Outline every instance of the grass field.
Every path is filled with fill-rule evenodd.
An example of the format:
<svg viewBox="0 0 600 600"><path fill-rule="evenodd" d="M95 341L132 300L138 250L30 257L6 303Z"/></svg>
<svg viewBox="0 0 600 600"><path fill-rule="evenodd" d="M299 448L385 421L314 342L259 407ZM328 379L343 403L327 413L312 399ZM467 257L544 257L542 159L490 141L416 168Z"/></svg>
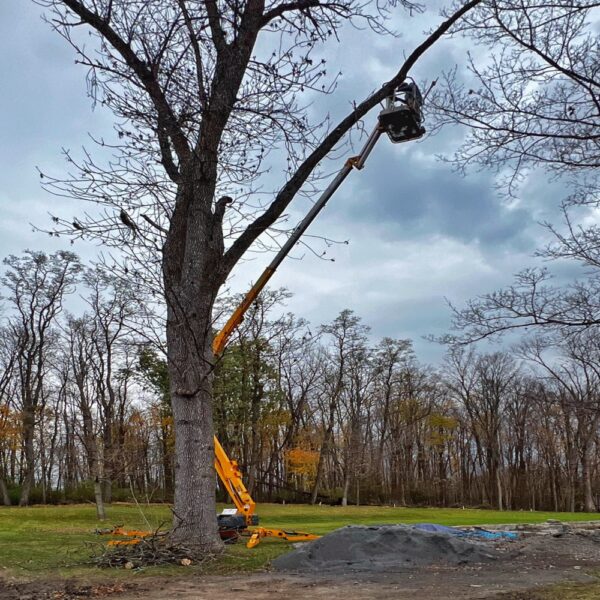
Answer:
<svg viewBox="0 0 600 600"><path fill-rule="evenodd" d="M169 508L163 505L143 506L143 512L134 505L114 504L108 508L108 522L97 522L94 505L17 507L0 507L0 573L26 577L41 576L51 573L56 576L89 575L96 571L95 567L85 565L91 554L90 544L104 543L106 539L94 535L94 530L117 524L130 528L155 528L162 524L167 527L170 520ZM504 512L468 509L421 509L378 507L343 507L261 504L259 508L261 523L266 526L300 530L320 534L324 534L347 524L369 524L430 522L448 525L476 525L510 523L529 523L542 522L550 518L566 521L591 520L598 518L598 514L533 512ZM224 556L210 566L211 573L224 573L265 568L270 560L289 549L289 544L275 540L266 540L253 550L246 549L244 544L229 546ZM151 574L163 574L173 571L168 568L146 569Z"/></svg>

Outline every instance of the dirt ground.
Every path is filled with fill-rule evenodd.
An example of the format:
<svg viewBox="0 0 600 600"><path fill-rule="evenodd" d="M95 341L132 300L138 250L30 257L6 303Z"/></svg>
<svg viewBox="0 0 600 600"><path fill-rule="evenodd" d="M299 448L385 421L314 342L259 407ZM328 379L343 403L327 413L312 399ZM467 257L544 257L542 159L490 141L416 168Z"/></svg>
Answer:
<svg viewBox="0 0 600 600"><path fill-rule="evenodd" d="M298 599L369 600L390 598L415 600L470 599L497 599L526 600L535 597L535 590L561 581L597 582L598 578L593 574L600 570L600 530L574 530L563 533L531 533L514 542L503 542L496 545L503 555L500 560L487 564L451 567L441 565L392 573L371 574L350 572L332 575L297 575L272 572L223 577L158 577L141 579L131 583L112 582L107 578L106 583L89 586L74 582L52 581L21 583L0 581L0 600L78 600L84 598L108 598L116 600L209 600L231 597L250 597L254 600L294 600Z"/></svg>

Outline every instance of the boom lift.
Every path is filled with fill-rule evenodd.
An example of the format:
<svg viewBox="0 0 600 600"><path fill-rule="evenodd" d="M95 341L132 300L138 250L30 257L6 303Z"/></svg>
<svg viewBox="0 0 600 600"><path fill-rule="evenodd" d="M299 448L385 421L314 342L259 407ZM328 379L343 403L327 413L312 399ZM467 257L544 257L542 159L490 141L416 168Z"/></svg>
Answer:
<svg viewBox="0 0 600 600"><path fill-rule="evenodd" d="M221 356L230 337L243 320L245 314L285 258L348 175L354 169L361 170L382 133L386 132L392 143L401 143L422 137L424 133L422 109L423 99L417 86L413 81L401 84L387 100L385 107L379 114L377 124L358 155L348 159L342 168L304 218L295 229L256 282L246 294L240 304L214 339L212 348L215 357ZM251 548L257 545L262 537L275 537L291 541L307 541L319 537L312 534L259 527L252 527L258 525L258 518L255 514L256 505L243 482L242 474L236 461L230 459L215 436L215 468L220 479L236 507L235 511L226 509L218 518L220 535L225 540L243 533L252 535L246 546Z"/></svg>
<svg viewBox="0 0 600 600"><path fill-rule="evenodd" d="M285 258L348 175L354 169L361 170L382 133L386 133L393 143L400 143L420 138L424 133L422 109L423 99L417 86L413 81L401 84L386 101L385 107L379 114L377 124L358 155L348 159L340 171L319 198L248 292L224 326L214 338L212 350L216 358L221 356L230 337L243 320L245 314ZM251 548L257 545L262 537L274 537L291 541L308 541L320 537L310 533L258 527L259 520L255 513L256 505L244 484L242 474L236 461L229 458L218 440L215 436L215 470L236 508L226 509L217 517L221 539L236 539L240 534L251 535L247 545ZM114 545L136 543L147 533L135 531L126 531L118 527L101 532L136 537L138 540L108 542Z"/></svg>

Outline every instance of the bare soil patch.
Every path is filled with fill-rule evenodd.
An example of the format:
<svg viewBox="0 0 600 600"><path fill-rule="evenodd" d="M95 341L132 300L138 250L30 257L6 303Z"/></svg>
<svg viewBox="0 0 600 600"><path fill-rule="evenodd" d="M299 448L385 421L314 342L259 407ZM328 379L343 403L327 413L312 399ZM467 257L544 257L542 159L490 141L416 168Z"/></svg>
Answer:
<svg viewBox="0 0 600 600"><path fill-rule="evenodd" d="M132 588L131 584L120 582L110 582L91 585L71 580L62 581L51 579L49 580L37 580L28 582L0 581L0 599L5 600L80 600L86 598L106 598L111 596L123 599L123 594Z"/></svg>

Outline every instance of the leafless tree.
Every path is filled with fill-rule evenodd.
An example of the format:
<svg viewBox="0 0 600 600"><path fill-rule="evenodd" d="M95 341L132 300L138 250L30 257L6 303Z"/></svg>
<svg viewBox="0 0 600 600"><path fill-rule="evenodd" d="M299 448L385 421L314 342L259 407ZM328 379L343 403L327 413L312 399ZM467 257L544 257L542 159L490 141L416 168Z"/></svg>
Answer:
<svg viewBox="0 0 600 600"><path fill-rule="evenodd" d="M428 426L427 422L433 410L436 400L436 386L432 384L430 375L414 361L408 361L401 373L399 385L393 398L389 419L389 437L387 445L389 453L390 485L394 502L399 502L404 505L413 494L419 494L419 485L428 457L427 447Z"/></svg>
<svg viewBox="0 0 600 600"><path fill-rule="evenodd" d="M92 358L91 364L94 389L94 401L96 405L101 425L101 459L96 476L102 483L102 494L104 502L110 502L112 481L119 473L119 457L121 453L124 417L127 406L126 386L123 390L121 373L128 368L128 346L135 340L127 326L139 311L140 299L133 286L116 278L102 269L88 269L83 279L90 291L87 299L90 309L89 324L91 328Z"/></svg>
<svg viewBox="0 0 600 600"><path fill-rule="evenodd" d="M23 440L26 467L21 490L20 505L27 505L34 480L36 457L34 441L36 421L44 401L44 378L49 368L49 360L56 337L57 319L62 310L65 295L72 292L81 270L79 259L72 253L63 251L50 255L40 252L27 251L22 257L10 256L3 262L7 267L2 283L7 293L6 298L14 311L14 315L10 317L8 327L17 348L15 367L19 377L19 399L22 418Z"/></svg>
<svg viewBox="0 0 600 600"><path fill-rule="evenodd" d="M447 383L456 400L463 406L470 421L482 472L487 472L486 490L489 503L496 505L500 511L504 508L504 493L501 478L502 458L501 439L502 423L510 390L514 384L517 373L517 367L514 360L508 354L498 353L480 356L476 356L473 351L467 351L462 348L456 348L449 353L447 361L448 365Z"/></svg>
<svg viewBox="0 0 600 600"><path fill-rule="evenodd" d="M600 324L600 306L598 300L600 289L600 279L594 272L585 280L575 282L566 289L552 284L550 273L546 270L528 269L517 274L515 283L505 288L469 300L464 307L452 307L454 333L442 337L443 341L454 343L468 343L512 331L520 330L524 332L529 330L542 328L561 331L561 335L568 336L581 330L594 329Z"/></svg>
<svg viewBox="0 0 600 600"><path fill-rule="evenodd" d="M469 342L509 330L526 328L581 329L600 324L598 262L599 228L578 225L575 207L597 207L600 200L600 48L597 23L600 16L600 4L593 0L562 0L548 4L537 0L489 0L469 13L455 29L488 51L470 55L468 63L468 76L461 81L459 71L449 72L429 100L439 127L451 123L469 126L466 141L450 160L463 171L472 165L497 170L500 190L518 195L519 182L534 169L541 169L570 185L571 193L563 202L564 225L546 223L547 228L555 234L556 242L538 252L544 258L570 258L593 268L593 274L567 290L551 284L548 270L530 269L521 272L510 287L475 299L454 312L459 341Z"/></svg>
<svg viewBox="0 0 600 600"><path fill-rule="evenodd" d="M516 183L527 168L541 166L557 174L566 174L579 184L586 178L586 186L598 192L598 167L600 163L600 99L600 53L596 27L600 4L594 0L560 0L551 4L534 0L489 0L469 13L454 29L491 52L470 56L468 63L469 81L460 82L455 72L449 73L430 101L437 110L438 124L459 123L469 126L467 139L453 158L462 169L473 163L494 168L508 178L509 183Z"/></svg>
<svg viewBox="0 0 600 600"><path fill-rule="evenodd" d="M88 68L91 96L111 109L117 118L117 141L97 140L115 153L104 167L87 154L80 160L68 154L73 174L64 181L42 174L54 192L97 203L101 213L66 221L57 218L55 233L66 232L120 247L136 266L141 280L161 272L167 312L166 330L176 443L174 539L209 549L220 548L215 519L211 385L214 362L212 351L212 310L217 293L239 260L280 217L296 195L307 187L319 164L356 123L403 82L419 57L481 0L462 3L407 59L393 78L356 107L335 126L323 128L309 121L304 91L330 90L335 80L328 79L320 52L345 23L366 26L385 34L388 4L344 1L297 0L293 2L165 0L35 0L46 9L47 22L73 46L79 62ZM272 197L253 193L270 157L276 160L280 151L286 154L285 177ZM81 30L90 31L91 41L82 42ZM401 0L404 7L417 8L407 0Z"/></svg>
<svg viewBox="0 0 600 600"><path fill-rule="evenodd" d="M591 463L592 444L600 421L600 349L595 335L581 334L558 344L562 351L558 358L548 350L556 350L557 344L546 338L537 337L521 345L521 352L527 359L542 367L549 376L556 391L556 398L564 417L564 428L566 437L570 484L570 508L575 511L575 481L577 470L577 460L581 466L584 511L592 512L596 510L592 488Z"/></svg>
<svg viewBox="0 0 600 600"><path fill-rule="evenodd" d="M323 382L322 407L322 437L316 474L312 492L311 502L315 504L324 473L326 462L332 452L334 444L334 430L342 394L346 384L347 364L350 356L354 350L358 350L364 346L368 329L360 323L360 318L353 314L351 310L346 309L330 324L321 326L321 333L330 338L330 350L323 358L328 362Z"/></svg>
<svg viewBox="0 0 600 600"><path fill-rule="evenodd" d="M383 471L384 461L384 449L389 437L389 428L393 401L400 395L400 389L402 385L403 377L415 358L410 340L396 340L385 337L375 349L374 358L375 384L380 400L380 417L379 446L377 452L378 459L377 463L379 468Z"/></svg>
<svg viewBox="0 0 600 600"><path fill-rule="evenodd" d="M14 437L13 424L16 418L14 403L17 395L15 388L16 379L15 372L18 350L18 345L9 327L4 326L0 331L0 428L2 434L0 441L0 493L2 497L2 503L7 506L11 504L7 486L9 455L11 454L12 438Z"/></svg>
<svg viewBox="0 0 600 600"><path fill-rule="evenodd" d="M339 421L343 439L342 458L343 483L342 500L342 506L347 506L351 483L354 481L357 492L359 491L361 473L364 469L363 461L364 453L364 444L366 440L366 424L373 395L374 370L372 363L372 351L368 346L365 340L356 339L352 344L352 349L347 358L346 375L346 384L342 391L339 408L340 416ZM359 504L359 493L355 493L355 504Z"/></svg>

